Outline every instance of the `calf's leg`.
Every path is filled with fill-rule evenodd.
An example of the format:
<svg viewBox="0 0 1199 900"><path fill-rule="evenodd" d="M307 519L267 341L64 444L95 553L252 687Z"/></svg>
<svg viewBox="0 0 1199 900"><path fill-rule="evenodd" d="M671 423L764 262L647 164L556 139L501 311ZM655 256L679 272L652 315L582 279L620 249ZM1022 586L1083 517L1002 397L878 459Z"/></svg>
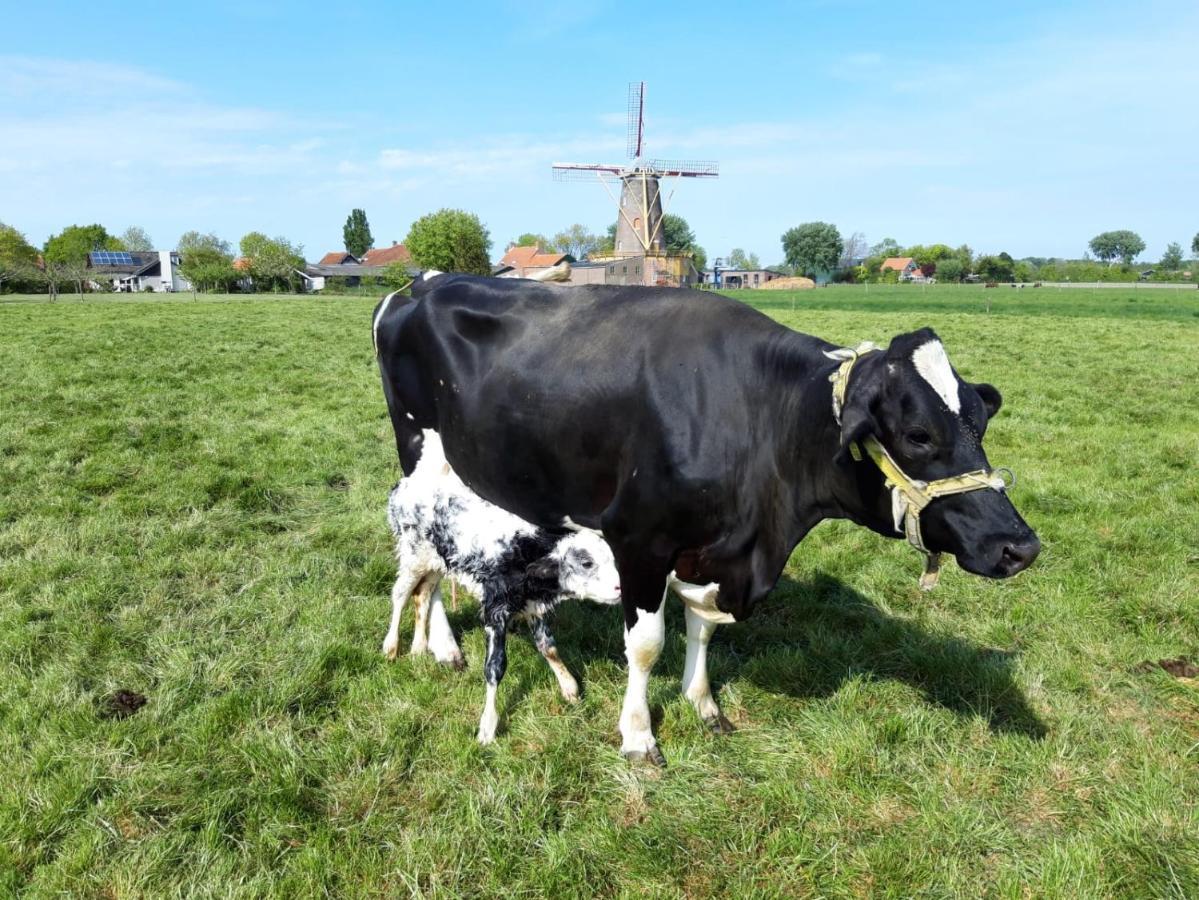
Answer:
<svg viewBox="0 0 1199 900"><path fill-rule="evenodd" d="M413 636L410 652L413 656L427 652L429 637L429 616L430 598L440 581L440 575L435 573L426 576L417 587L414 597L414 604L415 618Z"/></svg>
<svg viewBox="0 0 1199 900"><path fill-rule="evenodd" d="M398 656L399 636L398 632L404 606L413 589L424 579L426 573L414 566L400 564L392 591L392 613L388 629L382 647L382 651L388 660L393 660Z"/></svg>
<svg viewBox="0 0 1199 900"><path fill-rule="evenodd" d="M553 637L550 632L546 618L542 617L534 617L531 622L531 631L537 648L548 664L556 677L563 697L570 702L576 702L579 698L579 687L577 682L558 654Z"/></svg>
<svg viewBox="0 0 1199 900"><path fill-rule="evenodd" d="M486 695L484 709L480 720L477 738L481 744L490 744L494 739L498 723L496 700L499 683L503 679L507 666L506 652L507 616L500 615L492 618L484 627L487 643L487 649L484 670L486 686Z"/></svg>
<svg viewBox="0 0 1199 900"><path fill-rule="evenodd" d="M465 668L465 661L451 629L443 602L443 590L433 590L428 616L429 632L429 649L438 662L448 665L459 671Z"/></svg>

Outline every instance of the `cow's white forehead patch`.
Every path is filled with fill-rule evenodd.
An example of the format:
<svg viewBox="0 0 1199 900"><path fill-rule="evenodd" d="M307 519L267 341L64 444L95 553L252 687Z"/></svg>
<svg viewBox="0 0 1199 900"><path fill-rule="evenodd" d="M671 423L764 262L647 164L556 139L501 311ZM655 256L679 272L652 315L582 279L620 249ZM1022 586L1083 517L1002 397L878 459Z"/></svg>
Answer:
<svg viewBox="0 0 1199 900"><path fill-rule="evenodd" d="M913 363L917 371L939 395L949 409L955 413L960 413L961 405L958 380L953 371L943 346L939 340L931 340L915 350L912 356Z"/></svg>

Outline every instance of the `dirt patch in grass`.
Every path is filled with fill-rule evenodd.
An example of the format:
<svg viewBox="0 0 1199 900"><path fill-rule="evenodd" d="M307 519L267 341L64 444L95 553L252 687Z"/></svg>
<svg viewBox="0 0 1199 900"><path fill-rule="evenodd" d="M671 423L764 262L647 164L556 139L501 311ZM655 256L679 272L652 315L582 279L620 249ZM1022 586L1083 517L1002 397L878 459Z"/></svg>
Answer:
<svg viewBox="0 0 1199 900"><path fill-rule="evenodd" d="M1139 673L1148 673L1160 669L1175 678L1184 678L1191 679L1199 677L1199 666L1192 661L1181 658L1163 659L1156 661L1144 661L1133 670Z"/></svg>
<svg viewBox="0 0 1199 900"><path fill-rule="evenodd" d="M121 689L107 696L100 703L100 716L109 719L124 719L136 713L148 702L147 697L139 693Z"/></svg>

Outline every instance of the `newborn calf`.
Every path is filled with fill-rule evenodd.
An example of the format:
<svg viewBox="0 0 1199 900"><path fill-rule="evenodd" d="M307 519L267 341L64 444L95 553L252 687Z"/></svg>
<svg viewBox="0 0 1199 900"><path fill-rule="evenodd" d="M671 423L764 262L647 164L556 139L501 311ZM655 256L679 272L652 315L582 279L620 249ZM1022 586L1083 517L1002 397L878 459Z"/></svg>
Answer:
<svg viewBox="0 0 1199 900"><path fill-rule="evenodd" d="M539 528L478 497L451 471L436 432L425 431L422 455L413 472L392 491L389 501L389 523L396 538L397 578L392 593L393 613L382 651L393 660L397 653L399 624L406 598L416 590L416 623L412 651L419 654L429 645L438 659L461 667L461 654L453 640L440 598L434 592L447 573L478 596L488 643L484 671L488 690L478 732L479 742L492 742L497 726L496 693L506 668L506 632L514 619L528 620L537 647L555 674L564 697L572 702L578 698L578 685L558 655L546 618L558 603L573 596L611 605L620 602L619 577L611 550L600 535L586 530L562 536ZM431 634L427 645L424 636L426 625Z"/></svg>

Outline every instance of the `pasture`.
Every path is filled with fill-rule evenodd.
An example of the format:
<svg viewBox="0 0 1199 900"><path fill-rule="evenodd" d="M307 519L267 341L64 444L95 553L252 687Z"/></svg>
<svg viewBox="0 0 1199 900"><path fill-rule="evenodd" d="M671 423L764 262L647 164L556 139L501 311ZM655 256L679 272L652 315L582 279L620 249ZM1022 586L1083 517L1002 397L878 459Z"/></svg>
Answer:
<svg viewBox="0 0 1199 900"><path fill-rule="evenodd" d="M616 724L626 676L619 611L571 604L557 618L558 647L585 691L577 707L561 700L552 674L523 634L510 639L498 742L485 750L473 741L482 698L482 633L469 597L450 613L469 663L465 674L440 668L428 657L387 662L380 653L394 571L384 505L399 471L369 341L371 299L266 297L0 299L0 760L0 894L111 896L906 896L1199 896L1199 689L1143 661L1199 656L1199 292L993 290L988 314L983 288L907 287L740 294L789 326L848 344L932 324L964 378L994 382L1006 400L986 439L990 460L1019 474L1013 497L1046 546L1034 568L1009 582L983 582L948 564L938 590L920 594L916 553L844 522L824 523L796 550L778 587L748 622L718 629L708 660L721 705L739 732L711 737L678 691L684 647L681 607L671 601L666 647L649 692L667 770L630 769L620 757ZM119 690L146 697L139 710Z"/></svg>

